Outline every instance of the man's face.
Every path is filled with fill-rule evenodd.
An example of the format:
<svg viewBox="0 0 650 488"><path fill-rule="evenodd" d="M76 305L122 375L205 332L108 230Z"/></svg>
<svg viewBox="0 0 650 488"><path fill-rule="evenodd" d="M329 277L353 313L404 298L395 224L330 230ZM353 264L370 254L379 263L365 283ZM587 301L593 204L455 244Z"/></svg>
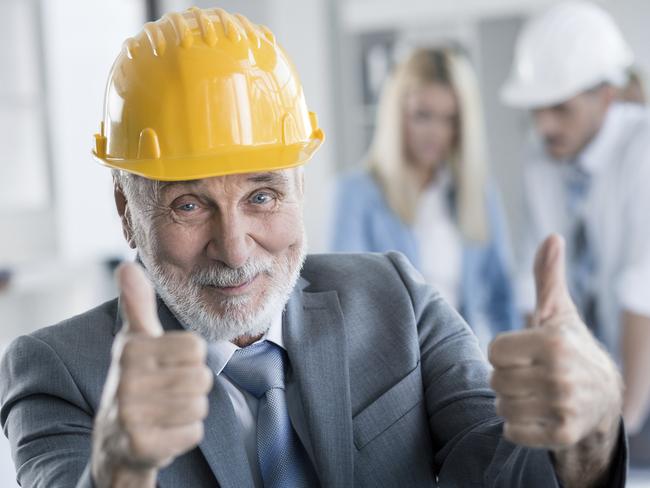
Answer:
<svg viewBox="0 0 650 488"><path fill-rule="evenodd" d="M128 201L133 237L140 257L161 297L184 325L200 333L209 340L255 337L264 333L275 315L281 312L298 277L304 258L305 243L302 216L302 174L299 169L260 173L223 176L185 182L161 182L155 196L149 204L140 204L138 209Z"/></svg>
<svg viewBox="0 0 650 488"><path fill-rule="evenodd" d="M543 140L545 148L550 156L559 160L571 159L578 155L599 131L602 125L605 115L613 97L612 88L608 86L602 86L585 92L574 97L563 103L553 106L533 110L534 123L539 134Z"/></svg>

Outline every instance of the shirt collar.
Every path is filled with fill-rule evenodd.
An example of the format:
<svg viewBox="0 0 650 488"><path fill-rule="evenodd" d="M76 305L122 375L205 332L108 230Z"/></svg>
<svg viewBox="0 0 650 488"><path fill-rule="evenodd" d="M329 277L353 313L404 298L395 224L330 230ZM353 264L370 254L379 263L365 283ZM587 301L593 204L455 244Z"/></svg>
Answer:
<svg viewBox="0 0 650 488"><path fill-rule="evenodd" d="M223 370L232 356L240 347L229 341L221 340L212 342L208 344L213 361L212 367L216 375L220 375ZM285 350L282 333L282 313L280 312L273 319L270 327L264 335L256 343L266 340L272 342Z"/></svg>
<svg viewBox="0 0 650 488"><path fill-rule="evenodd" d="M590 175L595 174L608 164L616 160L613 156L612 152L616 147L616 143L619 139L620 131L624 128L620 121L621 116L624 109L620 104L614 103L608 110L602 125L600 129L594 137L577 157L577 164L582 171Z"/></svg>
<svg viewBox="0 0 650 488"><path fill-rule="evenodd" d="M438 173L434 179L429 183L425 189L426 192L430 192L432 193L439 192L441 193L448 190L453 184L453 177L452 172L450 168L450 164L445 162L441 165L442 167L438 169Z"/></svg>

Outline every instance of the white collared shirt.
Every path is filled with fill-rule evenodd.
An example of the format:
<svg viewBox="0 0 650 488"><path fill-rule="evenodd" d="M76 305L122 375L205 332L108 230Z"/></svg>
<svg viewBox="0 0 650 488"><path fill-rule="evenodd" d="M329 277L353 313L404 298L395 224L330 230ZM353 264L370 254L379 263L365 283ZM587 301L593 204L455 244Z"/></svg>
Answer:
<svg viewBox="0 0 650 488"><path fill-rule="evenodd" d="M256 428L259 400L255 397L231 381L225 374L221 374L231 357L239 347L228 341L217 341L208 344L214 359L215 381L219 382L229 395L236 417L240 424L242 436L255 487L262 488L263 484L257 457ZM280 312L274 319L268 331L258 342L266 340L275 344L285 350L282 333L282 316Z"/></svg>
<svg viewBox="0 0 650 488"><path fill-rule="evenodd" d="M459 308L460 298L462 259L462 251L463 245L461 235L450 208L448 195L452 183L451 172L446 168L437 180L428 185L421 195L419 200L413 228L420 257L420 268L425 281L436 286L442 295L454 308Z"/></svg>
<svg viewBox="0 0 650 488"><path fill-rule="evenodd" d="M609 110L600 131L573 163L555 161L548 157L539 141L531 145L524 172L524 191L526 210L523 232L524 240L519 246L523 256L518 274L517 293L523 313L532 311L535 304L535 291L532 271L535 251L546 236L556 231L567 239L567 250L572 249L572 227L576 217L567 213L569 164L578 164L581 170L590 176L591 182L588 192L580 206L589 242L596 262L592 286L596 297L598 321L602 339L612 354L619 355L620 313L625 310L650 317L650 113L641 106L629 104L614 104Z"/></svg>

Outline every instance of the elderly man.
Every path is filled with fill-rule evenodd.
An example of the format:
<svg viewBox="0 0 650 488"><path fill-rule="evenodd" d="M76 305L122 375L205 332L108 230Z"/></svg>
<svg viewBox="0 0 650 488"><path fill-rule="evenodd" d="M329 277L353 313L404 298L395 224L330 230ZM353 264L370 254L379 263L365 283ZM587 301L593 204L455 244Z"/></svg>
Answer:
<svg viewBox="0 0 650 488"><path fill-rule="evenodd" d="M531 110L537 135L528 146L524 170L524 190L526 210L520 248L522 256L518 293L524 313L532 312L534 305L534 283L531 270L536 248L549 233L558 232L567 239L570 291L585 321L613 355L621 360L625 387L623 412L629 432L638 432L646 421L650 405L650 249L650 193L647 187L650 180L650 116L643 106L617 101L617 91L625 82L634 57L612 17L598 5L582 1L560 3L530 20L518 38L512 73L502 92L506 104ZM632 445L631 458L650 465L650 422L645 431Z"/></svg>
<svg viewBox="0 0 650 488"><path fill-rule="evenodd" d="M489 386L489 370L466 323L414 271L400 254L305 256L302 165L324 139L313 114L307 112L299 81L290 63L269 30L219 10L192 10L146 25L143 33L126 42L110 76L103 129L96 137L95 157L114 169L115 198L127 242L135 249L158 298L138 264L126 264L117 271L120 298L58 325L15 340L1 364L1 421L11 442L19 480L23 486L78 487L222 487L479 486L624 486L626 451L620 415L620 386L616 369L582 324L563 284L563 241L552 236L540 250L536 273L538 280L537 328L500 336L491 347L493 393Z"/></svg>

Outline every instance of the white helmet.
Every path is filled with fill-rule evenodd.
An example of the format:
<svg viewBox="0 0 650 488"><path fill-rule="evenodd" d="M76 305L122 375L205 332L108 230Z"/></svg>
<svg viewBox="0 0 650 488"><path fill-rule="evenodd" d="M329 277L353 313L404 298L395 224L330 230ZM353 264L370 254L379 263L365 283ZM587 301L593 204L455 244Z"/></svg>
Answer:
<svg viewBox="0 0 650 488"><path fill-rule="evenodd" d="M600 7L585 1L572 1L557 5L530 20L525 26L517 39L514 61L509 78L501 89L502 102L514 107L531 108L550 106L561 103L605 81L620 87L627 81L627 70L634 61L632 52L611 16Z"/></svg>

